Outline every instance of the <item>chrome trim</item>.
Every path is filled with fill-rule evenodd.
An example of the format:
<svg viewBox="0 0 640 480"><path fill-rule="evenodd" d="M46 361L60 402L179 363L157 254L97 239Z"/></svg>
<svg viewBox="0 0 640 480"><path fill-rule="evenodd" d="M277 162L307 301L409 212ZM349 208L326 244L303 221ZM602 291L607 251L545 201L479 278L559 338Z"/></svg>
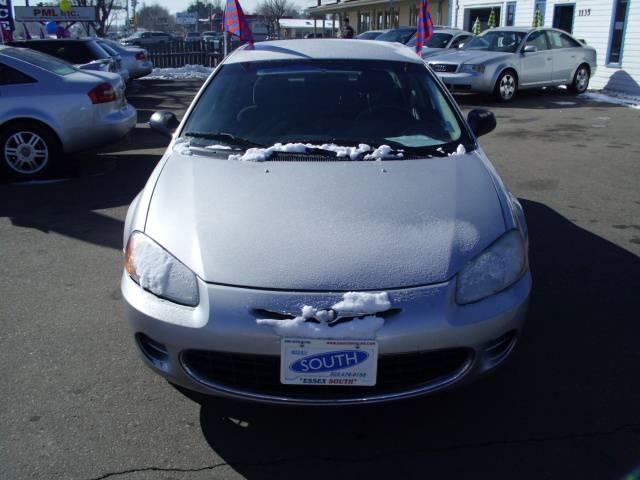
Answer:
<svg viewBox="0 0 640 480"><path fill-rule="evenodd" d="M475 355L474 351L469 351L467 358L463 365L451 375L443 379L407 391L388 394L375 395L367 397L353 398L311 399L269 395L237 389L212 382L200 377L187 366L183 360L183 351L179 356L179 363L187 375L199 384L212 390L212 393L239 399L275 404L304 405L351 405L369 403L378 403L409 398L422 395L446 388L461 380L471 369L474 362Z"/></svg>

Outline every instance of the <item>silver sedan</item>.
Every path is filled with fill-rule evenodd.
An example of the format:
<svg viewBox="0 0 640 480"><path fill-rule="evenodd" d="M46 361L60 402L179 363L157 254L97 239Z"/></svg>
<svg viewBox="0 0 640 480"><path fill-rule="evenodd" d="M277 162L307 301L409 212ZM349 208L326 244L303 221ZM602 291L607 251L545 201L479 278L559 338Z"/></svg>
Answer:
<svg viewBox="0 0 640 480"><path fill-rule="evenodd" d="M427 62L451 91L493 93L501 101L510 101L519 89L539 88L544 86L567 85L572 92L580 94L587 90L590 77L596 72L597 62L595 49L580 42L564 31L546 28L533 29L509 27L504 27L489 30L474 38L460 50L430 57Z"/></svg>
<svg viewBox="0 0 640 480"><path fill-rule="evenodd" d="M126 135L135 127L137 116L136 110L127 103L124 93L124 84L120 76L114 73L81 71L70 64L51 56L29 49L0 46L0 169L17 178L32 178L45 176L62 160L65 154L71 153L111 143Z"/></svg>
<svg viewBox="0 0 640 480"><path fill-rule="evenodd" d="M114 41L106 39L97 39L97 42L102 45L106 44L106 45L114 50L120 55L122 63L122 67L127 70L131 79L135 79L143 77L150 74L153 69L153 63L149 58L147 50L139 47L126 47Z"/></svg>
<svg viewBox="0 0 640 480"><path fill-rule="evenodd" d="M120 286L132 333L145 364L172 382L203 393L271 403L338 404L380 402L426 394L466 382L493 370L510 355L523 328L531 286L526 222L520 205L503 184L476 139L495 128L495 116L486 110L473 110L466 121L455 102L423 61L402 44L359 40L314 39L262 42L229 55L204 85L180 125L171 112L158 112L151 117L151 127L174 137L166 153L127 212L124 234L125 266Z"/></svg>
<svg viewBox="0 0 640 480"><path fill-rule="evenodd" d="M458 29L440 28L435 30L431 37L422 51L422 57L427 58L436 55L456 50L464 45L474 38L474 34L469 32ZM417 37L415 34L410 41L406 45L414 50L417 42Z"/></svg>

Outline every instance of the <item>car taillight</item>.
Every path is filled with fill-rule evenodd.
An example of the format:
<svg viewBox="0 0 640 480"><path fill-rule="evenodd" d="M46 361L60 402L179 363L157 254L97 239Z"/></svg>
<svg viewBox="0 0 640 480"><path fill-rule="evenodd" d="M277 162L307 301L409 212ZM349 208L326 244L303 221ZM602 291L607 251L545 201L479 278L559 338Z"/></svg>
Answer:
<svg viewBox="0 0 640 480"><path fill-rule="evenodd" d="M116 92L111 84L108 83L104 83L99 85L93 89L88 94L93 104L98 104L112 102L117 100Z"/></svg>
<svg viewBox="0 0 640 480"><path fill-rule="evenodd" d="M144 52L140 52L136 54L136 60L143 61L146 59L145 53Z"/></svg>

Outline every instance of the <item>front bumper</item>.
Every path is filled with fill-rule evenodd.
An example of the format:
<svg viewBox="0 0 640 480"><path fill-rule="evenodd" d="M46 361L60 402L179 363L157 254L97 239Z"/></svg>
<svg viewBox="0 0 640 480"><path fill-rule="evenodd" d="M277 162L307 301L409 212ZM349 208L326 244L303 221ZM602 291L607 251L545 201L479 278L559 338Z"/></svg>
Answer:
<svg viewBox="0 0 640 480"><path fill-rule="evenodd" d="M121 285L127 316L136 337L150 339L162 352L156 355L143 347L142 357L147 365L171 382L201 393L239 399L282 404L342 404L375 403L422 395L472 380L496 367L511 353L525 320L532 278L528 271L519 281L507 290L474 304L460 306L455 303L455 280L437 285L388 291L393 308L401 309L399 313L388 318L377 334L380 357L460 349L469 351L468 358L448 374L436 380L391 391L363 390L362 395L343 395L338 391L327 398L311 398L296 394L295 387L284 394L267 393L251 385L230 385L196 374L184 361L186 351L223 352L272 359L280 356L280 339L269 326L256 324L256 318L261 318L260 310L298 313L303 305L330 306L341 299L341 293L315 293L268 291L206 284L199 279L200 303L196 308L183 307L163 300L143 290L124 273ZM496 341L509 336L499 352L495 350Z"/></svg>
<svg viewBox="0 0 640 480"><path fill-rule="evenodd" d="M444 73L436 72L440 79L450 91L457 92L468 92L489 93L493 92L494 86L492 81L486 74L474 72L474 73L465 72L449 73Z"/></svg>

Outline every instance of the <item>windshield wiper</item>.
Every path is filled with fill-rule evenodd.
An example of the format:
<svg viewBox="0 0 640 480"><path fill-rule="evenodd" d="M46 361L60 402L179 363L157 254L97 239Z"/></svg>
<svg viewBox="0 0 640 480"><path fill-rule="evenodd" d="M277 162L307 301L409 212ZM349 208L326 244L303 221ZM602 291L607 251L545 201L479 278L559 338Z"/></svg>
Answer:
<svg viewBox="0 0 640 480"><path fill-rule="evenodd" d="M259 144L250 140L239 137L229 133L221 132L214 133L212 132L199 132L195 131L193 132L186 132L184 135L188 137L198 138L217 141L221 141L228 144L232 145L236 145L242 147L264 147L264 145Z"/></svg>

